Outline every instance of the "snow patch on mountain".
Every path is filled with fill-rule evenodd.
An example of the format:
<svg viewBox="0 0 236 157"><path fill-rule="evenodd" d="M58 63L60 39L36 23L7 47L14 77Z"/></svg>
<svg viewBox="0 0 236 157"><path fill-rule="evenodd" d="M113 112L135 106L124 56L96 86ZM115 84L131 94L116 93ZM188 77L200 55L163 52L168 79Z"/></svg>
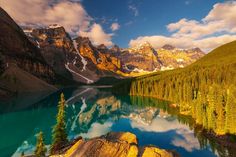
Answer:
<svg viewBox="0 0 236 157"><path fill-rule="evenodd" d="M69 67L70 63L68 61L65 65L66 69L70 71L72 73L86 80L88 84L90 84L94 82L94 81L76 72Z"/></svg>
<svg viewBox="0 0 236 157"><path fill-rule="evenodd" d="M48 28L53 29L63 27L57 24L52 24L54 25L49 25Z"/></svg>
<svg viewBox="0 0 236 157"><path fill-rule="evenodd" d="M161 71L172 70L174 69L174 67L170 65L171 66L161 66Z"/></svg>
<svg viewBox="0 0 236 157"><path fill-rule="evenodd" d="M37 47L40 48L40 45L38 41L36 39Z"/></svg>
<svg viewBox="0 0 236 157"><path fill-rule="evenodd" d="M133 72L137 72L141 73L145 72L149 72L151 71L147 71L142 69L135 68L133 71Z"/></svg>
<svg viewBox="0 0 236 157"><path fill-rule="evenodd" d="M82 71L86 70L87 62L85 58L79 53L78 46L77 42L74 40L73 39L73 44L77 53L81 58L82 64L83 62L83 67Z"/></svg>

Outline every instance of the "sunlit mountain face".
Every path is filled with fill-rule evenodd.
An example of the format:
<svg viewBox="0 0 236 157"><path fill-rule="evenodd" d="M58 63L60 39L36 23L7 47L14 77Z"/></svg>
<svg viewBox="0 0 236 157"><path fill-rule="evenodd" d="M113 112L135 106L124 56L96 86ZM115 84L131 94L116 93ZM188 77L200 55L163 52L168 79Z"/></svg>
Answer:
<svg viewBox="0 0 236 157"><path fill-rule="evenodd" d="M66 112L66 127L68 131L69 139L74 139L75 137L82 136L89 139L90 138L100 136L112 131L128 131L136 134L138 138L140 145L152 144L167 149L172 149L177 151L183 156L198 156L199 154L204 154L204 156L214 156L217 154L233 153L230 148L224 148L216 143L216 145L211 145L214 141L214 139L210 139L201 132L194 128L194 122L190 117L180 116L177 108L169 102L151 98L138 97L120 96L113 95L110 91L110 89L99 89L90 87L92 88L72 88L64 90L67 101ZM23 109L18 110L17 112L5 113L0 116L1 128L1 134L6 134L0 144L0 148L4 150L4 155L8 156L12 155L17 156L23 151L27 154L31 154L35 147L35 136L39 130L43 130L45 134L46 144L49 145L51 140L51 129L55 122L54 116L55 117L57 110L57 106L58 94L54 94L44 98L40 98L33 108L27 106ZM15 128L19 131L14 132ZM21 100L25 100L23 96ZM209 141L206 143L202 141L204 141ZM216 150L214 153L212 149ZM17 120L14 119L18 116ZM6 140L10 138L12 140Z"/></svg>

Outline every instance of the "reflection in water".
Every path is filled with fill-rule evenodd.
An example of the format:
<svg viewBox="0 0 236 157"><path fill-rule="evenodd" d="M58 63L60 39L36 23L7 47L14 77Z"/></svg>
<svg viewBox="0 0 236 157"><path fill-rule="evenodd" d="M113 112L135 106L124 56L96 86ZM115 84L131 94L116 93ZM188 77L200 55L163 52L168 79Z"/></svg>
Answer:
<svg viewBox="0 0 236 157"><path fill-rule="evenodd" d="M85 138L91 138L100 136L105 134L109 132L110 130L111 132L112 122L108 121L106 122L102 124L101 124L97 122L93 123L90 128L87 132L88 133L82 133L79 135Z"/></svg>
<svg viewBox="0 0 236 157"><path fill-rule="evenodd" d="M209 140L202 135L201 131L195 129L193 132L194 124L191 118L179 115L178 109L176 109L174 105L169 106L169 102L149 98L122 96L115 96L106 89L100 90L96 88L79 88L77 89L66 89L63 91L67 100L67 107L66 109L67 121L66 125L69 133L69 138L71 139L77 136L82 136L85 138L91 138L105 134L110 131L129 131L136 134L141 145L152 144L167 149L175 150L181 154L181 156L199 156L199 154L207 157L216 156L217 153L224 157L228 150L217 145L213 140ZM17 112L7 113L0 115L0 135L5 135L0 142L0 151L3 152L3 156L11 156L14 152L14 156L18 156L23 150L26 154L34 151L35 139L35 135L41 130L44 132L46 140L46 144L50 144L51 136L51 128L55 123L55 116L57 112L57 104L59 93L56 93L40 101L33 106L40 106L36 108L29 107ZM211 150L210 145L213 150L216 150L216 154ZM16 132L13 130L19 130ZM2 126L7 125L7 127Z"/></svg>
<svg viewBox="0 0 236 157"><path fill-rule="evenodd" d="M175 132L181 136L182 137L174 137L173 142L172 140L172 144L178 147L182 147L183 148L189 152L192 152L195 148L195 150L199 150L200 148L200 146L198 140L194 137L194 133L193 132L188 130L189 129L179 129Z"/></svg>

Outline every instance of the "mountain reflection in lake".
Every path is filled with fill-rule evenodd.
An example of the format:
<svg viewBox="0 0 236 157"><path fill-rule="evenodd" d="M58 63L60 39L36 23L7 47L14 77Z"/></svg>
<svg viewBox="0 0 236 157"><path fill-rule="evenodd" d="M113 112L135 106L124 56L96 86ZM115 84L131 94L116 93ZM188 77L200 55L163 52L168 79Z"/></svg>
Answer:
<svg viewBox="0 0 236 157"><path fill-rule="evenodd" d="M171 108L168 102L150 98L123 96L115 96L107 89L101 89L89 87L83 87L75 89L66 89L62 91L65 95L67 102L66 110L68 135L70 139L80 136L87 138L91 138L105 134L110 131L128 131L134 133L138 137L140 145L155 145L164 149L175 150L183 157L187 156L196 157L200 155L205 157L218 156L229 156L230 150L223 148L212 140L210 141L199 132L192 130L194 124L191 118L178 115L178 110L173 104ZM0 156L19 156L23 150L25 154L32 153L36 140L35 135L41 130L45 133L46 144L50 144L52 127L55 123L55 118L57 111L57 104L60 91L45 98L39 98L37 102L32 105L24 104L25 108L19 107L13 107L11 113L9 110L5 111L1 108L0 121L0 133L1 137L0 144ZM28 102L24 100L23 102Z"/></svg>

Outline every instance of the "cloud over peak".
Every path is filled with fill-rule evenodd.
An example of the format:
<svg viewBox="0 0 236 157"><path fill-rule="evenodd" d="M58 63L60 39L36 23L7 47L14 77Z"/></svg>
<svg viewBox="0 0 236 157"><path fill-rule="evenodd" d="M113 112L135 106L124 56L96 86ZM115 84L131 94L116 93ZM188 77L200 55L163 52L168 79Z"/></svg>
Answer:
<svg viewBox="0 0 236 157"><path fill-rule="evenodd" d="M44 25L46 26L52 24L59 24L65 27L65 28L68 32L72 32L77 30L80 29L85 29L89 24L92 18L89 16L81 4L77 2L66 1L62 0L56 2L52 0L43 0L45 1L39 0L23 0L19 1L11 0L2 0L0 4L20 25L29 25L27 24L36 25Z"/></svg>
<svg viewBox="0 0 236 157"><path fill-rule="evenodd" d="M130 41L130 46L135 46L136 44L140 44L140 42L148 41L153 44L154 47L160 47L165 44L171 44L177 47L184 48L199 47L207 51L211 50L221 45L231 41L236 40L236 1L227 1L229 2L219 3L215 4L210 12L203 19L199 21L195 20L189 20L185 18L180 19L177 23L171 23L167 25L167 30L172 34L169 36L159 36L157 35L153 36L149 36L139 37L136 39Z"/></svg>
<svg viewBox="0 0 236 157"><path fill-rule="evenodd" d="M80 35L85 34L93 37L91 41L95 43L99 43L101 38L104 37L105 43L109 45L112 43L111 40L112 39L110 34L106 34L102 28L102 26L93 22L93 18L89 16L87 12L82 5L80 0L22 0L18 1L14 0L0 0L0 6L8 12L11 17L15 20L21 25L28 26L26 25L35 26L47 26L53 24L57 24L61 25L65 28L67 32L74 35L80 32L84 32ZM97 33L92 35L91 32Z"/></svg>
<svg viewBox="0 0 236 157"><path fill-rule="evenodd" d="M103 44L107 46L112 46L113 44L111 40L111 39L113 35L114 34L106 34L102 28L100 24L95 23L88 29L90 30L85 31L81 31L80 30L79 35L86 37L89 37L92 42L96 45Z"/></svg>

